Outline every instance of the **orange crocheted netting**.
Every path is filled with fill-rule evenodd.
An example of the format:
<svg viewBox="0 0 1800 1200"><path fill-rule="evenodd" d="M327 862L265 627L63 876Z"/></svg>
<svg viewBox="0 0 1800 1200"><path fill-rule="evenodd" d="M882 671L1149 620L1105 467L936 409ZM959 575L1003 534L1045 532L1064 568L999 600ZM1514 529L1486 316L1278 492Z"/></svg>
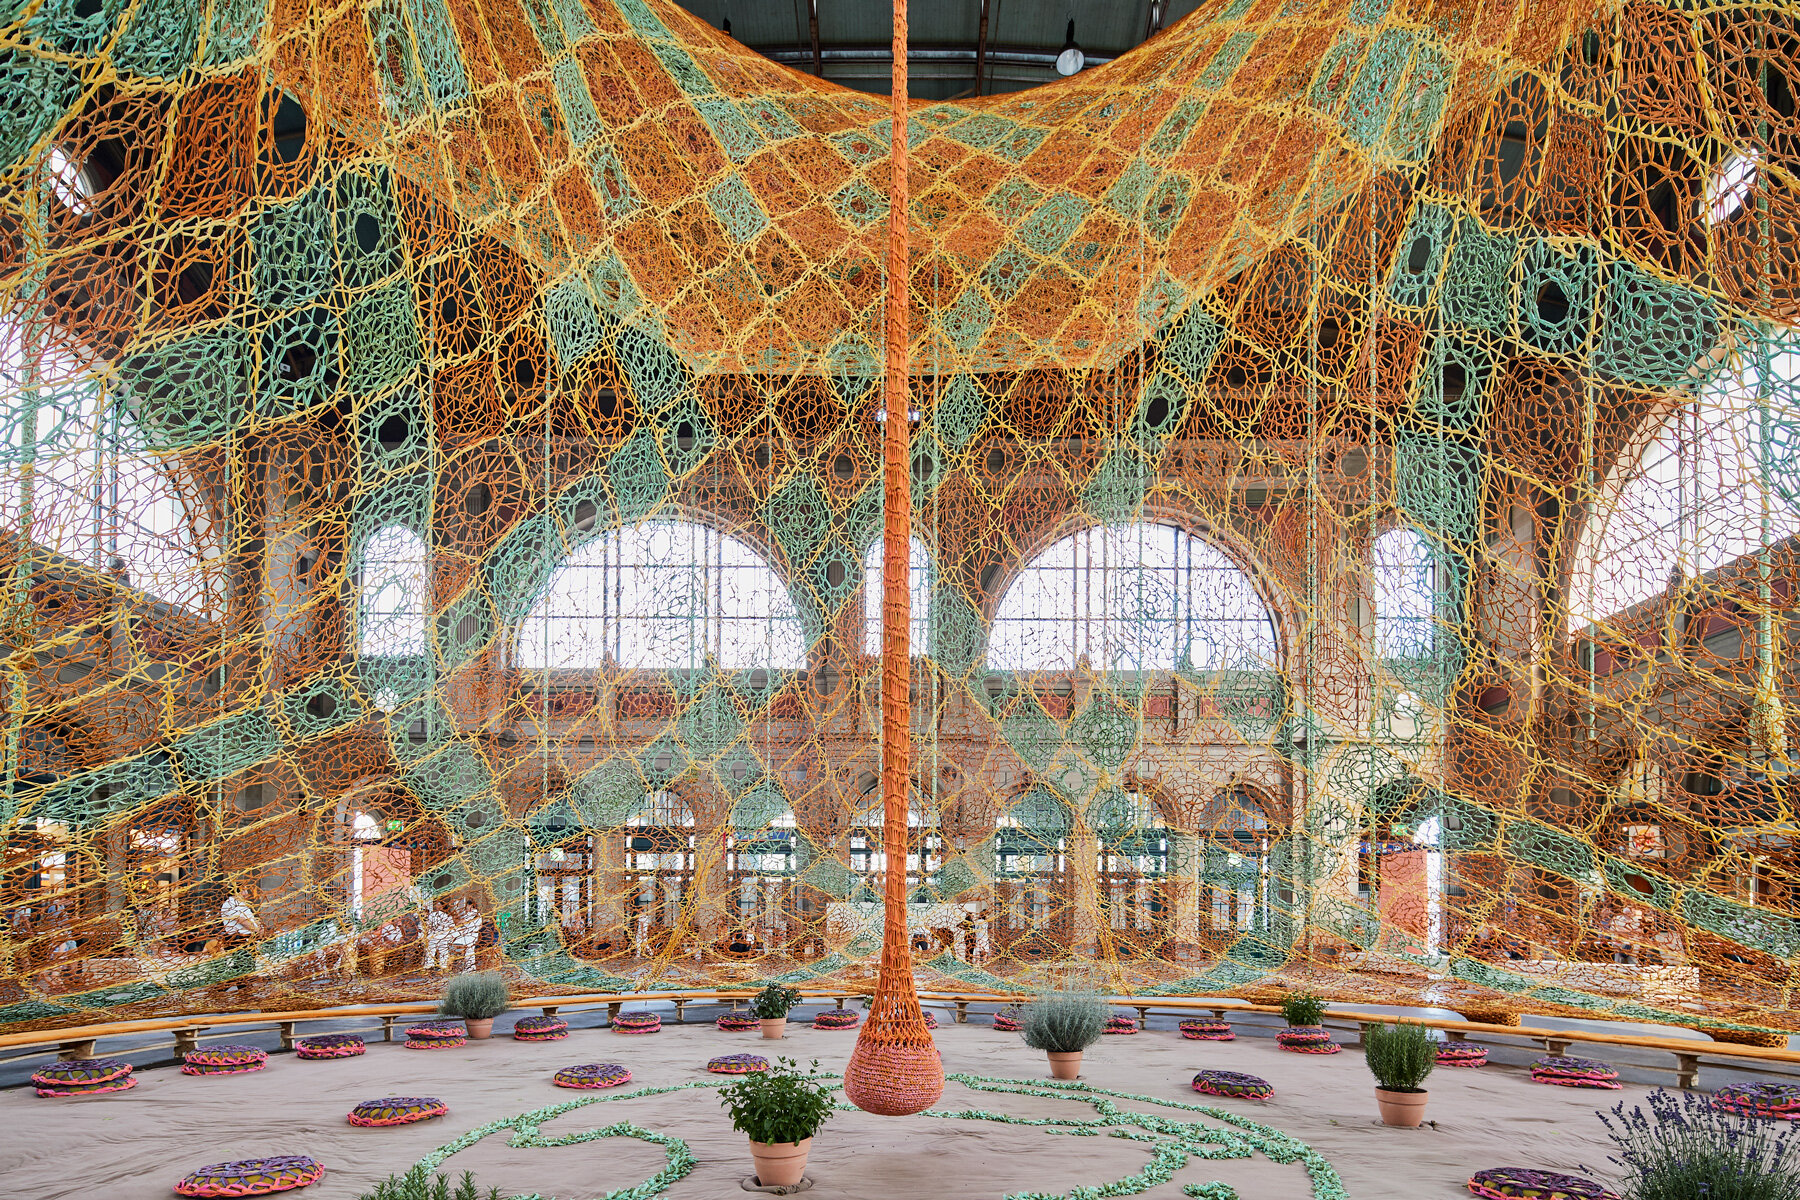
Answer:
<svg viewBox="0 0 1800 1200"><path fill-rule="evenodd" d="M916 993L907 935L906 894L909 770L910 607L908 561L910 533L909 425L907 99L907 0L893 0L891 159L889 190L885 340L884 520L882 618L882 683L881 780L884 808L885 887L883 948L875 995L844 1077L844 1093L858 1108L880 1115L911 1115L930 1107L942 1094L945 1081L940 1057L925 1024Z"/></svg>

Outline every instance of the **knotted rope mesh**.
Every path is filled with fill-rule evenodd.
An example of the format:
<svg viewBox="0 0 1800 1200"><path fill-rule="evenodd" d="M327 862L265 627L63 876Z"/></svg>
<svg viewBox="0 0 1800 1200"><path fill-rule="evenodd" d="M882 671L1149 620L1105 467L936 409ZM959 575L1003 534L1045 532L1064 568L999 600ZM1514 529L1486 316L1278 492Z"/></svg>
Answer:
<svg viewBox="0 0 1800 1200"><path fill-rule="evenodd" d="M1277 976L1344 999L1695 1023L1746 1037L1790 1026L1800 928L1786 647L1794 579L1794 21L1785 8L1211 1L1143 47L1048 88L909 109L905 279L884 264L893 130L885 102L775 66L662 0L383 0L368 4L38 0L9 9L0 54L0 400L4 400L4 946L0 1025L432 994L437 972L487 964L544 993L784 980L868 984L882 965L950 990L1035 988L1077 972L1113 992L1270 996ZM882 789L881 713L900 702L911 735L904 788ZM905 511L885 511L882 440L900 444ZM906 923L882 915L890 864ZM902 328L907 370L884 370Z"/></svg>

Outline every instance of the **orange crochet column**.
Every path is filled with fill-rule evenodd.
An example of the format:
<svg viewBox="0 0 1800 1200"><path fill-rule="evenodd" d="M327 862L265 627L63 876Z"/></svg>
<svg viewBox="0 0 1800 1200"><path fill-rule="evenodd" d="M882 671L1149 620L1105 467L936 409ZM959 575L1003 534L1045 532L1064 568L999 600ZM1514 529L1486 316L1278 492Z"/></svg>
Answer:
<svg viewBox="0 0 1800 1200"><path fill-rule="evenodd" d="M881 777L884 807L885 890L883 951L873 1003L844 1076L845 1095L861 1109L880 1115L910 1115L929 1108L943 1093L944 1077L941 1059L923 1020L913 980L906 921L906 874L910 769L909 552L911 502L909 468L909 418L907 100L907 0L894 0L893 17L890 165L885 328L884 533L883 556Z"/></svg>

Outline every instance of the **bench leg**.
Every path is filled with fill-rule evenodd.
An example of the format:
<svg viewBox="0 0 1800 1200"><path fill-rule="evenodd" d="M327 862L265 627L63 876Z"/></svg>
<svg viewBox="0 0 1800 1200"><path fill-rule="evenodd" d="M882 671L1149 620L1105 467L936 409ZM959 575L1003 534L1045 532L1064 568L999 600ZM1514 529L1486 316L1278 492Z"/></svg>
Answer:
<svg viewBox="0 0 1800 1200"><path fill-rule="evenodd" d="M1446 1030L1446 1037L1448 1041L1455 1042L1462 1042L1466 1041L1467 1035L1465 1031L1450 1030Z"/></svg>
<svg viewBox="0 0 1800 1200"><path fill-rule="evenodd" d="M1148 1006L1139 1005L1134 1007L1138 1015L1138 1027L1141 1031L1147 1028L1147 1014Z"/></svg>
<svg viewBox="0 0 1800 1200"><path fill-rule="evenodd" d="M280 1036L281 1049L290 1052L294 1050L296 1021L280 1021L278 1025Z"/></svg>
<svg viewBox="0 0 1800 1200"><path fill-rule="evenodd" d="M619 1015L622 1009L622 1002L615 1001L608 1004L608 1026L610 1027Z"/></svg>
<svg viewBox="0 0 1800 1200"><path fill-rule="evenodd" d="M95 1053L96 1039L82 1039L59 1043L58 1057L59 1061L92 1058Z"/></svg>
<svg viewBox="0 0 1800 1200"><path fill-rule="evenodd" d="M680 1024L685 1024L685 1007L688 1002L684 999L677 999L673 1001L675 1009L676 1017L675 1023Z"/></svg>
<svg viewBox="0 0 1800 1200"><path fill-rule="evenodd" d="M396 1018L392 1015L387 1015L382 1017L382 1040L385 1042L393 1042L394 1025Z"/></svg>
<svg viewBox="0 0 1800 1200"><path fill-rule="evenodd" d="M956 1004L957 1011L956 1016L956 1023L967 1023L968 1011L968 1001L957 1001Z"/></svg>
<svg viewBox="0 0 1800 1200"><path fill-rule="evenodd" d="M1542 1040L1548 1055L1553 1056L1561 1056L1565 1054L1572 1043L1572 1039L1548 1037Z"/></svg>
<svg viewBox="0 0 1800 1200"><path fill-rule="evenodd" d="M1698 1054L1676 1053L1677 1065L1676 1075L1678 1087L1685 1089L1698 1088L1699 1058Z"/></svg>
<svg viewBox="0 0 1800 1200"><path fill-rule="evenodd" d="M556 1015L559 1009L560 1005L540 1005L542 1014L546 1017L552 1017Z"/></svg>
<svg viewBox="0 0 1800 1200"><path fill-rule="evenodd" d="M200 1029L195 1027L174 1030L175 1052L178 1057L183 1056L197 1049Z"/></svg>
<svg viewBox="0 0 1800 1200"><path fill-rule="evenodd" d="M845 1006L845 997L840 995L836 999L836 1008L841 1011Z"/></svg>

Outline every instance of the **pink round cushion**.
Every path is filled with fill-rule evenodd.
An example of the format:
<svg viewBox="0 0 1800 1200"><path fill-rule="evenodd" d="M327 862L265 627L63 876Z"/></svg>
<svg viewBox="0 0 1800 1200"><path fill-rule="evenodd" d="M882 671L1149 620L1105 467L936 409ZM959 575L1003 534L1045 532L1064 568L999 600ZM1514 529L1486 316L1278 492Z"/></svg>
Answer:
<svg viewBox="0 0 1800 1200"><path fill-rule="evenodd" d="M556 1086L570 1088L591 1089L615 1087L630 1081L632 1076L628 1069L618 1064L582 1064L564 1068L555 1073L553 1081Z"/></svg>
<svg viewBox="0 0 1800 1200"><path fill-rule="evenodd" d="M1134 1017L1120 1014L1110 1016L1103 1030L1104 1035L1135 1035L1140 1031Z"/></svg>
<svg viewBox="0 0 1800 1200"><path fill-rule="evenodd" d="M814 1029L833 1030L846 1030L856 1028L860 1022L860 1015L853 1010L845 1009L826 1009L815 1014L813 1025Z"/></svg>
<svg viewBox="0 0 1800 1200"><path fill-rule="evenodd" d="M715 1057L708 1062L707 1067L708 1072L722 1074L745 1074L766 1071L769 1065L767 1058L750 1054L735 1054L726 1056Z"/></svg>
<svg viewBox="0 0 1800 1200"><path fill-rule="evenodd" d="M1620 1085L1616 1083L1617 1071L1601 1061L1564 1056L1549 1056L1537 1059L1530 1070L1534 1081L1557 1086L1614 1090L1619 1090Z"/></svg>
<svg viewBox="0 0 1800 1200"><path fill-rule="evenodd" d="M752 1014L737 1012L723 1013L715 1020L718 1030L736 1032L760 1030L761 1020Z"/></svg>
<svg viewBox="0 0 1800 1200"><path fill-rule="evenodd" d="M204 1197L233 1197L263 1195L308 1186L324 1175L324 1165L305 1155L286 1155L214 1164L200 1168L173 1185L178 1195Z"/></svg>
<svg viewBox="0 0 1800 1200"><path fill-rule="evenodd" d="M466 1044L466 1030L463 1025L451 1022L429 1022L407 1028L408 1039L404 1048L413 1049L437 1049L458 1047Z"/></svg>
<svg viewBox="0 0 1800 1200"><path fill-rule="evenodd" d="M1487 1200L1617 1200L1616 1196L1597 1182L1583 1177L1528 1168L1502 1167L1479 1171L1467 1181L1467 1188L1471 1193Z"/></svg>
<svg viewBox="0 0 1800 1200"><path fill-rule="evenodd" d="M1334 1054L1340 1052L1341 1046L1331 1040L1330 1034L1320 1026L1294 1026L1277 1032L1276 1039L1279 1047L1290 1052L1316 1054Z"/></svg>
<svg viewBox="0 0 1800 1200"><path fill-rule="evenodd" d="M1179 1029L1182 1037L1188 1040L1235 1041L1235 1033L1229 1023L1221 1020L1203 1019L1186 1019L1179 1022Z"/></svg>
<svg viewBox="0 0 1800 1200"><path fill-rule="evenodd" d="M1487 1048L1463 1043L1445 1043L1439 1047L1436 1053L1436 1064L1450 1067L1477 1068L1486 1065L1488 1053Z"/></svg>
<svg viewBox="0 0 1800 1200"><path fill-rule="evenodd" d="M430 1097L386 1097L358 1103L347 1116L348 1124L363 1127L381 1127L408 1124L447 1114L447 1106L441 1099Z"/></svg>
<svg viewBox="0 0 1800 1200"><path fill-rule="evenodd" d="M1714 1108L1734 1114L1780 1120L1800 1121L1800 1084L1773 1082L1758 1082L1747 1084L1730 1084L1720 1087L1714 1095L1712 1102Z"/></svg>
<svg viewBox="0 0 1800 1200"><path fill-rule="evenodd" d="M1019 1010L1014 1008L997 1011L993 1021L993 1028L1000 1031L1019 1031L1021 1027Z"/></svg>
<svg viewBox="0 0 1800 1200"><path fill-rule="evenodd" d="M1195 1075L1191 1084L1194 1091L1204 1094L1233 1098L1265 1099L1274 1095L1274 1089L1268 1081L1247 1073L1223 1070L1204 1070Z"/></svg>

